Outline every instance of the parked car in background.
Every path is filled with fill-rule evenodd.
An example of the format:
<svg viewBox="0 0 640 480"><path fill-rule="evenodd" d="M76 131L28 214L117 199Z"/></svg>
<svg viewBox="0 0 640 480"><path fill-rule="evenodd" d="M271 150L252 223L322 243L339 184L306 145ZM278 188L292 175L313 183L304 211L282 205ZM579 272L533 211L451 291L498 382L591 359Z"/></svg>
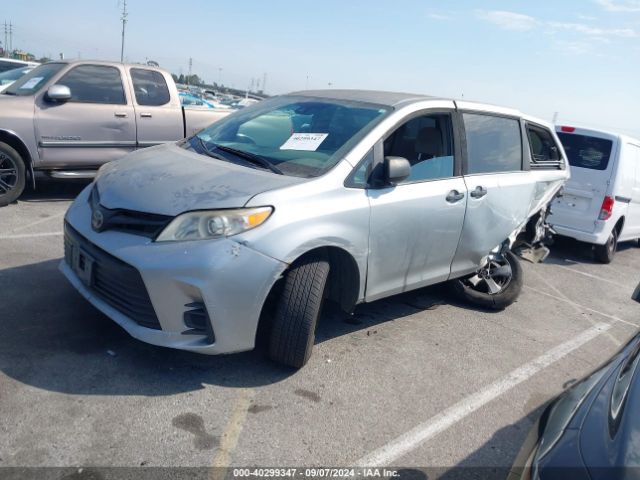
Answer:
<svg viewBox="0 0 640 480"><path fill-rule="evenodd" d="M275 305L272 323L262 324L269 337L271 359L299 368L308 361L314 342L316 324L326 298L351 314L356 304L450 280L463 299L486 308L502 309L517 299L522 287L522 269L510 248L517 235L539 216L569 176L565 158L551 125L510 109L409 94L332 90L303 92L272 98L238 111L184 141L137 152L104 166L68 210L65 219L65 258L59 267L72 284L93 304L138 339L159 345L214 355L253 349L260 320ZM553 145L548 157L526 136L532 131Z"/></svg>
<svg viewBox="0 0 640 480"><path fill-rule="evenodd" d="M15 59L5 58L0 58L0 73L19 68L26 67L35 67L41 64L36 62L19 60Z"/></svg>
<svg viewBox="0 0 640 480"><path fill-rule="evenodd" d="M194 94L187 92L179 92L179 95L182 106L191 108L194 107L209 108L211 109L216 108L212 103Z"/></svg>
<svg viewBox="0 0 640 480"><path fill-rule="evenodd" d="M140 148L178 140L191 135L226 115L226 111L182 109L173 77L163 70L149 66L83 60L79 61L56 61L39 66L9 86L0 96L0 206L6 205L16 199L24 189L28 174L35 184L35 171L45 172L56 178L85 178L93 176L99 166Z"/></svg>
<svg viewBox="0 0 640 480"><path fill-rule="evenodd" d="M601 368L571 387L549 404L532 429L509 475L509 480L540 480L559 479L610 480L637 479L640 471L640 449L638 443L640 436L640 373L638 366L640 362L640 334L638 334Z"/></svg>
<svg viewBox="0 0 640 480"><path fill-rule="evenodd" d="M614 257L618 242L632 240L640 238L640 140L623 135L606 132L598 130L565 126L558 126L557 131L571 166L571 178L565 187L564 194L555 201L552 207L552 214L549 221L558 234L593 244L596 258L602 263L610 263Z"/></svg>
<svg viewBox="0 0 640 480"><path fill-rule="evenodd" d="M7 89L10 85L20 78L28 73L36 67L23 67L6 71L0 74L0 93Z"/></svg>

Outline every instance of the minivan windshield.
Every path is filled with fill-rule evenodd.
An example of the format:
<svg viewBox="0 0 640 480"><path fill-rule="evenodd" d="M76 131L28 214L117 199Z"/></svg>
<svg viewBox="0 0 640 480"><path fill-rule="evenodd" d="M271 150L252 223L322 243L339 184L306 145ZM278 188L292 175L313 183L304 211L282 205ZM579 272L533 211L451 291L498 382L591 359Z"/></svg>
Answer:
<svg viewBox="0 0 640 480"><path fill-rule="evenodd" d="M613 144L611 140L604 139L590 136L558 132L558 136L562 143L570 164L573 167L600 170L606 170L609 160Z"/></svg>
<svg viewBox="0 0 640 480"><path fill-rule="evenodd" d="M215 123L187 141L183 146L195 151L256 168L265 168L287 175L303 177L317 177L330 169L368 132L391 110L380 105L342 100L296 96L283 96L273 98L239 111Z"/></svg>
<svg viewBox="0 0 640 480"><path fill-rule="evenodd" d="M9 86L3 93L10 95L25 96L37 93L49 80L53 76L62 69L66 65L63 63L48 63L37 67Z"/></svg>

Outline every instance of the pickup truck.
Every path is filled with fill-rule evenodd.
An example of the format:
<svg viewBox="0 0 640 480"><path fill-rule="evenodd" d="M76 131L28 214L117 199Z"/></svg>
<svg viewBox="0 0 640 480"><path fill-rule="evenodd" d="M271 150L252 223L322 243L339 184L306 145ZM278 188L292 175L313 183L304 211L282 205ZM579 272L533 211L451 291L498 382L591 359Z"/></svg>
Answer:
<svg viewBox="0 0 640 480"><path fill-rule="evenodd" d="M158 68L142 65L83 60L50 62L36 68L11 85L0 96L0 207L9 204L19 197L30 178L35 188L36 171L44 172L55 178L91 178L102 164L115 160L134 150L163 143L173 142L189 136L227 115L229 111L185 109L181 105L177 88L170 74Z"/></svg>

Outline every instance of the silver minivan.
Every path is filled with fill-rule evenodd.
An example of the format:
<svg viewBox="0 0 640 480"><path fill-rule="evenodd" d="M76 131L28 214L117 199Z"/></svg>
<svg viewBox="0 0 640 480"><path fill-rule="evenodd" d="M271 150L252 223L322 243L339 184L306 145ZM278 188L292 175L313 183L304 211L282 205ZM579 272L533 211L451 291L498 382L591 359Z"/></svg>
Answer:
<svg viewBox="0 0 640 480"><path fill-rule="evenodd" d="M259 325L268 337L270 358L293 367L302 367L311 355L318 318L324 301L333 301L349 314L357 304L449 280L463 298L483 307L501 309L516 300L522 285L522 269L510 249L518 234L532 222L540 224L542 212L569 176L564 152L551 125L513 110L467 102L399 93L330 90L301 92L272 98L237 112L185 140L136 152L101 168L94 182L79 195L65 217L65 257L60 268L72 284L95 306L137 338L153 344L209 354L230 353L254 348ZM530 141L532 134L545 139L545 150Z"/></svg>

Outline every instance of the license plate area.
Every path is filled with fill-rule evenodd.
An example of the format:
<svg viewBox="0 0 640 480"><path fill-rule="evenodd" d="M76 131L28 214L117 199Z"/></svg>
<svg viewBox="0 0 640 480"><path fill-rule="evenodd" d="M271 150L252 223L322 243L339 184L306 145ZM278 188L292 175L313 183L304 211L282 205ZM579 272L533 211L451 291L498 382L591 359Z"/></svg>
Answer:
<svg viewBox="0 0 640 480"><path fill-rule="evenodd" d="M93 283L93 271L95 262L94 258L76 243L72 243L71 247L72 251L71 260L71 266L73 270L84 284L90 287Z"/></svg>

